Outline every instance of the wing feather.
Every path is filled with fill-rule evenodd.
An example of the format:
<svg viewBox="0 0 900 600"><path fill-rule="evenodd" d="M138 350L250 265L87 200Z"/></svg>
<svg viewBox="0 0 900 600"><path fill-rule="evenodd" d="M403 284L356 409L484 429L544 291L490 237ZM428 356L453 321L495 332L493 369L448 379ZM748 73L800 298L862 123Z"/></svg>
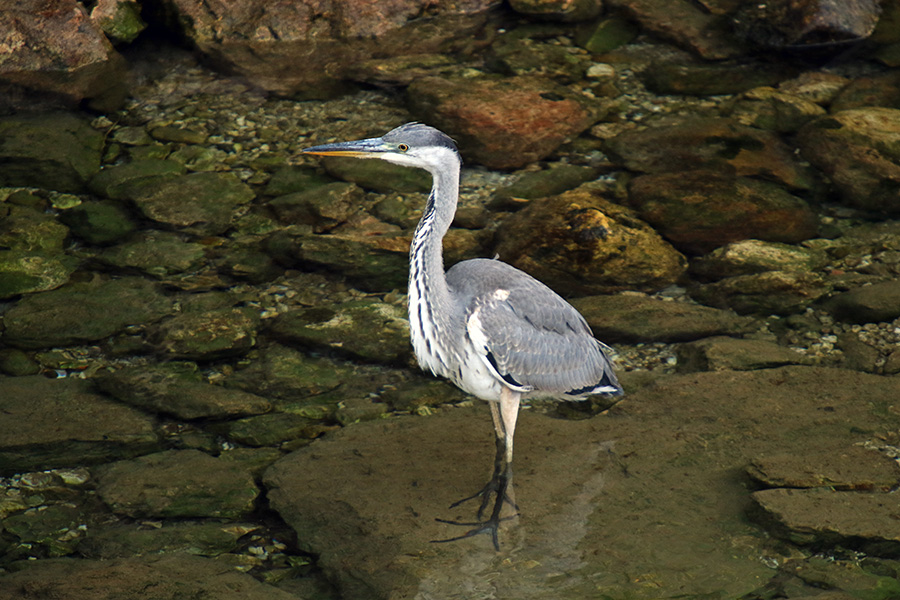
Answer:
<svg viewBox="0 0 900 600"><path fill-rule="evenodd" d="M581 397L595 393L622 393L603 344L594 338L584 318L570 305L548 287L526 274L498 261L475 260L461 263L448 272L448 282L455 286L460 298L466 300L466 333L491 373L515 391L542 393L560 396Z"/></svg>

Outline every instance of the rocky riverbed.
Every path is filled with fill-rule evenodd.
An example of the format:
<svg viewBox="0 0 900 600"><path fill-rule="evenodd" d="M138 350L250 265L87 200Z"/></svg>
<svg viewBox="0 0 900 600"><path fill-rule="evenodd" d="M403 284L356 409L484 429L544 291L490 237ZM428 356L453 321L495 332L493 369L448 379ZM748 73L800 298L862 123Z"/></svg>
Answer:
<svg viewBox="0 0 900 600"><path fill-rule="evenodd" d="M887 1L880 12L860 1L834 21L797 20L790 36L777 13L762 15L721 2L472 2L403 16L327 14L334 29L296 44L301 18L294 14L217 14L205 4L172 0L141 12L151 29L100 33L105 61L127 63L132 79L117 101L109 96L115 64L58 81L53 74L4 75L0 150L0 599L157 597L272 598L893 598L900 597L900 296L899 3ZM430 185L426 174L363 161L313 160L297 155L306 145L378 135L411 119L430 123L455 136L466 159L458 217L445 241L445 262L492 255L531 273L570 299L614 352L626 396L580 403L532 402L520 417L513 494L517 512L507 506L497 552L486 534L442 544L467 530L443 521L472 522L478 501L450 505L482 488L492 470L493 437L486 405L417 370L409 345L405 295L408 244ZM31 109L22 99L43 88Z"/></svg>

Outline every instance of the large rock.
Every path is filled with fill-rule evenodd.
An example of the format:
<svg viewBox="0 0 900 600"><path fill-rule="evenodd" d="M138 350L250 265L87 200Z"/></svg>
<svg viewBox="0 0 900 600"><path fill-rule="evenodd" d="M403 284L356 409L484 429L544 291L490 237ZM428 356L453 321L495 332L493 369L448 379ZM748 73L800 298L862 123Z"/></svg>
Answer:
<svg viewBox="0 0 900 600"><path fill-rule="evenodd" d="M0 111L58 105L74 107L85 98L93 99L94 105L101 110L114 109L124 98L127 79L124 60L114 49L98 26L88 16L82 3L72 0L23 0L0 5L0 39L4 40L2 48L3 58L0 62Z"/></svg>
<svg viewBox="0 0 900 600"><path fill-rule="evenodd" d="M445 5L435 5L426 0L396 0L374 3L364 1L342 4L339 11L330 3L268 3L256 5L234 0L210 4L184 0L166 0L166 7L183 29L183 33L208 60L248 80L258 87L281 94L299 94L309 97L323 97L342 90L341 79L358 64L376 54L381 57L449 51L460 39L469 45L487 18L489 9L500 4L499 0L464 0Z"/></svg>
<svg viewBox="0 0 900 600"><path fill-rule="evenodd" d="M630 210L603 198L600 192L580 188L554 197L531 201L527 207L508 218L498 233L497 251L501 259L530 274L564 295L591 295L627 290L654 292L676 282L686 268L686 260Z"/></svg>
<svg viewBox="0 0 900 600"><path fill-rule="evenodd" d="M34 187L62 192L78 192L84 189L88 180L99 170L104 137L103 133L92 128L84 119L68 113L45 113L38 115L21 114L0 119L0 163L3 167L0 171L0 186L11 186Z"/></svg>
<svg viewBox="0 0 900 600"><path fill-rule="evenodd" d="M774 133L742 125L731 119L689 116L685 117L669 117L649 127L624 132L607 141L607 150L612 157L631 170L644 173L681 172L708 168L745 177L756 177L781 183L788 189L810 189L814 181L811 170L801 164L794 155L794 151Z"/></svg>
<svg viewBox="0 0 900 600"><path fill-rule="evenodd" d="M612 410L589 420L563 421L523 410L517 431L514 499L520 516L501 522L498 553L486 534L439 545L431 542L464 534L470 527L435 522L435 517L471 522L478 500L448 509L450 503L481 488L493 461L493 434L486 406L448 409L430 417L388 419L347 427L283 458L265 473L271 505L297 532L301 547L318 555L321 568L338 584L345 599L456 597L464 589L468 596L506 598L595 598L599 586L611 598L718 597L736 598L764 585L780 571L758 559L770 549L768 538L745 518L749 495L745 481L734 475L762 453L797 454L814 463L822 452L891 434L900 424L900 415L890 410L900 393L900 380L835 369L788 367L760 371L703 373L660 378L651 386L633 391ZM805 519L827 524L828 513L815 512ZM894 531L886 513L879 522ZM860 388L866 390L866 402L858 402ZM660 535L669 541L664 549L659 546Z"/></svg>
<svg viewBox="0 0 900 600"><path fill-rule="evenodd" d="M99 341L122 331L128 326L151 323L172 312L173 301L162 294L157 286L141 278L125 278L111 280L73 283L51 291L25 297L3 315L4 341L13 346L30 349L72 345Z"/></svg>
<svg viewBox="0 0 900 600"><path fill-rule="evenodd" d="M802 312L808 306L823 296L830 290L824 278L814 273L783 271L767 271L767 272L729 277L712 283L697 285L689 288L689 294L697 301L714 307L731 309L740 314L753 314L764 316L773 314L786 315Z"/></svg>
<svg viewBox="0 0 900 600"><path fill-rule="evenodd" d="M454 137L459 142L462 154L468 159L493 169L509 169L518 168L547 157L561 145L587 129L600 117L599 107L591 103L586 97L548 79L539 77L518 76L509 78L489 77L424 78L413 82L408 91L413 113Z"/></svg>
<svg viewBox="0 0 900 600"><path fill-rule="evenodd" d="M742 48L730 33L731 26L724 15L694 4L688 0L678 0L663 2L652 0L607 0L606 4L609 9L622 11L630 18L640 23L641 27L655 35L689 49L707 60L719 60L736 57L744 53Z"/></svg>
<svg viewBox="0 0 900 600"><path fill-rule="evenodd" d="M801 129L798 140L802 155L827 174L841 194L841 201L850 206L900 215L900 108L869 107L842 111L813 121Z"/></svg>
<svg viewBox="0 0 900 600"><path fill-rule="evenodd" d="M679 249L691 253L703 253L728 243L749 239L792 243L814 237L818 229L818 217L805 201L788 193L775 184L750 178L736 177L711 170L695 170L686 172L649 174L635 178L629 188L629 198L641 216Z"/></svg>
<svg viewBox="0 0 900 600"><path fill-rule="evenodd" d="M90 464L129 457L155 450L158 446L152 419L143 413L114 402L94 392L87 381L68 379L52 380L38 375L25 377L0 377L0 465L0 475L9 475L13 473Z"/></svg>
<svg viewBox="0 0 900 600"><path fill-rule="evenodd" d="M827 301L826 307L834 316L840 320L853 323L866 323L889 322L900 317L900 281L888 281L867 286L860 287L837 295Z"/></svg>
<svg viewBox="0 0 900 600"><path fill-rule="evenodd" d="M688 302L668 301L642 295L625 293L616 295L586 297L573 299L572 303L586 319L597 338L609 343L623 343L684 342L719 335L736 335L749 332L755 328L755 319L740 316L731 311L717 309Z"/></svg>

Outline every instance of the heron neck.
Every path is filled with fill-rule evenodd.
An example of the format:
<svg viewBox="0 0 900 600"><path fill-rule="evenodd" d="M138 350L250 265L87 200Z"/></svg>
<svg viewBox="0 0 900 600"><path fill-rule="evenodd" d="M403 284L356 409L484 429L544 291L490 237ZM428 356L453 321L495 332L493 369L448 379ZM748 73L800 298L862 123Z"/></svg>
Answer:
<svg viewBox="0 0 900 600"><path fill-rule="evenodd" d="M450 306L449 300L446 304L442 301L449 296L443 264L442 251L442 240L453 220L457 206L459 186L459 164L443 170L433 171L433 186L421 218L416 229L410 249L410 293L420 292L422 296L427 296L434 306Z"/></svg>

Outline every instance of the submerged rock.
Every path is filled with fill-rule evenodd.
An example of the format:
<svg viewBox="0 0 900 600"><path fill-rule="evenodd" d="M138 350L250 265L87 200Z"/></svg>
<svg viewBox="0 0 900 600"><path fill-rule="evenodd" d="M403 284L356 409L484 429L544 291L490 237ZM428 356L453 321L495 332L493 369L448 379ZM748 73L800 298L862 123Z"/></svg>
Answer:
<svg viewBox="0 0 900 600"><path fill-rule="evenodd" d="M87 381L68 379L51 380L41 375L22 377L0 377L0 431L4 432L0 439L0 475L10 475L14 473L90 464L130 457L156 450L160 445L153 428L154 421L144 413L114 402L96 393Z"/></svg>
<svg viewBox="0 0 900 600"><path fill-rule="evenodd" d="M186 518L204 517L236 519L251 512L259 492L252 477L240 463L216 458L197 450L169 450L134 459L112 463L97 468L95 472L98 481L97 494L115 513L136 518Z"/></svg>
<svg viewBox="0 0 900 600"><path fill-rule="evenodd" d="M201 244L184 240L183 236L173 232L147 230L136 234L126 241L101 251L97 256L100 261L112 267L125 271L139 270L151 276L160 278L198 268L202 263L206 255L206 248Z"/></svg>
<svg viewBox="0 0 900 600"><path fill-rule="evenodd" d="M172 312L173 301L161 293L158 287L145 279L129 278L73 283L55 290L25 297L3 315L5 342L16 347L30 349L73 345L102 340L122 331L129 325L150 324Z"/></svg>
<svg viewBox="0 0 900 600"><path fill-rule="evenodd" d="M0 186L21 187L33 187L61 192L79 192L84 190L89 179L99 171L104 138L103 133L92 128L84 119L69 113L45 113L41 114L23 114L0 118L0 161L3 165L0 175Z"/></svg>
<svg viewBox="0 0 900 600"><path fill-rule="evenodd" d="M590 127L599 117L599 108L586 97L548 79L528 76L515 76L504 78L495 77L465 78L424 78L416 81L408 88L414 113L427 115L430 123L454 136L458 140L463 154L476 162L489 168L500 169L518 168L546 157L564 143Z"/></svg>
<svg viewBox="0 0 900 600"><path fill-rule="evenodd" d="M270 331L279 341L297 343L315 349L330 350L371 362L408 363L411 358L411 348L409 342L409 327L405 307L369 299L364 299L334 305L300 309L283 313L272 321Z"/></svg>
<svg viewBox="0 0 900 600"><path fill-rule="evenodd" d="M806 364L810 361L801 354L783 346L762 340L740 339L722 336L716 336L679 345L676 349L677 371L683 373L702 371L729 370L757 370L799 364Z"/></svg>
<svg viewBox="0 0 900 600"><path fill-rule="evenodd" d="M900 281L887 281L864 286L836 295L825 302L825 308L839 320L854 323L866 323L889 322L900 317Z"/></svg>
<svg viewBox="0 0 900 600"><path fill-rule="evenodd" d="M271 409L271 404L267 399L235 389L226 388L205 382L195 365L171 362L158 365L127 367L99 377L95 380L99 388L123 402L144 410L171 415L180 419L216 419L265 413Z"/></svg>
<svg viewBox="0 0 900 600"><path fill-rule="evenodd" d="M749 332L755 327L756 319L740 316L729 310L723 310L686 302L667 301L646 296L626 293L606 296L592 296L573 299L572 303L586 319L597 338L609 343L623 343L682 342L719 335L736 335Z"/></svg>
<svg viewBox="0 0 900 600"><path fill-rule="evenodd" d="M194 173L169 179L155 179L147 184L141 192L134 194L132 200L145 217L160 223L199 235L219 235L226 231L233 223L240 208L249 203L254 197L253 191L232 173L209 172L205 173Z"/></svg>
<svg viewBox="0 0 900 600"><path fill-rule="evenodd" d="M507 219L499 231L497 251L501 259L532 275L563 295L586 295L628 290L654 292L676 282L686 268L686 260L645 223L638 219L632 211L603 198L601 193L585 189L577 189L557 196L533 201L525 208Z"/></svg>
<svg viewBox="0 0 900 600"><path fill-rule="evenodd" d="M781 271L768 271L761 273L728 277L717 282L692 286L688 291L691 297L701 303L720 308L729 308L740 314L754 314L763 316L772 314L785 315L801 312L809 305L828 293L829 287L823 277L812 273Z"/></svg>
<svg viewBox="0 0 900 600"><path fill-rule="evenodd" d="M142 557L132 557L109 560L61 559L30 561L17 565L14 571L0 574L0 600L20 600L38 589L44 594L58 600L138 600L146 597L150 589L157 598L166 600L186 597L206 597L221 600L301 600L298 596L259 582L249 574L238 572L230 562L179 553Z"/></svg>
<svg viewBox="0 0 900 600"><path fill-rule="evenodd" d="M201 556L214 557L236 550L240 544L240 538L260 528L260 526L248 523L189 522L167 523L160 527L143 525L138 523L101 528L91 528L78 545L79 555L89 559L129 558L143 555L172 554L176 553L187 556Z"/></svg>
<svg viewBox="0 0 900 600"><path fill-rule="evenodd" d="M685 117L668 117L650 127L624 132L607 141L607 149L611 156L630 170L645 173L686 172L709 169L744 177L757 177L780 183L788 189L806 190L812 188L814 179L811 170L796 158L793 150L775 133L741 125L731 119L689 116Z"/></svg>
<svg viewBox="0 0 900 600"><path fill-rule="evenodd" d="M900 110L893 108L869 107L842 111L813 121L801 129L798 138L799 147L804 157L827 174L841 194L841 201L852 207L892 214L900 214L900 149L896 142L900 129Z"/></svg>
<svg viewBox="0 0 900 600"><path fill-rule="evenodd" d="M807 489L773 489L754 492L752 496L757 508L757 516L773 534L796 544L819 550L839 546L844 548L857 549L872 555L894 557L900 556L900 526L896 518L896 498L891 493L837 492L823 488Z"/></svg>
<svg viewBox="0 0 900 600"><path fill-rule="evenodd" d="M658 378L654 385L634 391L609 412L588 420L565 421L523 410L517 430L514 501L520 514L500 524L499 553L485 534L438 545L430 542L465 534L471 527L435 522L435 517L470 522L478 507L467 502L448 510L448 504L481 488L490 473L495 450L487 407L453 408L431 416L388 419L346 427L278 461L264 474L271 504L296 532L302 549L318 554L320 565L348 600L377 597L414 598L424 590L436 597L453 597L462 588L482 598L594 598L599 585L609 597L659 598L680 595L736 598L764 585L777 573L758 559L768 546L765 535L746 520L747 487L734 473L765 451L806 455L826 442L845 444L889 434L900 424L900 416L889 410L900 391L900 380L836 369L785 367L760 371L699 373ZM663 551L654 542L663 530L671 541ZM859 389L866 389L867 402L858 402ZM635 580L633 572L651 574ZM671 427L676 435L659 435Z"/></svg>
<svg viewBox="0 0 900 600"><path fill-rule="evenodd" d="M727 277L774 271L784 271L807 272L816 271L825 266L828 258L824 252L818 249L761 240L747 239L722 246L705 255L691 261L690 273L704 280L713 280Z"/></svg>
<svg viewBox="0 0 900 600"><path fill-rule="evenodd" d="M730 242L751 239L779 242L798 242L816 236L818 228L818 217L805 201L786 192L775 184L750 178L736 177L711 170L695 170L686 172L649 174L635 178L629 186L629 199L642 218L652 225L680 250L691 253L703 253Z"/></svg>
<svg viewBox="0 0 900 600"><path fill-rule="evenodd" d="M150 339L155 342L163 353L171 358L194 360L206 360L244 354L256 345L260 317L258 309L247 307L226 307L209 310L187 311L173 316L155 326L150 333Z"/></svg>

